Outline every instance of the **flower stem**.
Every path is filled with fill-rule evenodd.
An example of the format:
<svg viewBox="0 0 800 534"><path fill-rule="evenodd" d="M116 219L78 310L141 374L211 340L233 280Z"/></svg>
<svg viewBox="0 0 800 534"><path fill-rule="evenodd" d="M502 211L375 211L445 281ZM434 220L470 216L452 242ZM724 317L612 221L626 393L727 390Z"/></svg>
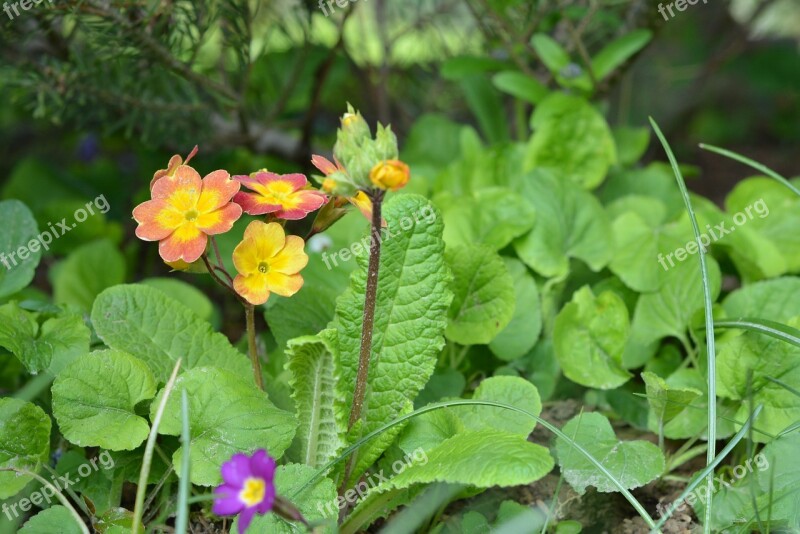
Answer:
<svg viewBox="0 0 800 534"><path fill-rule="evenodd" d="M377 190L370 193L372 204L372 216L370 252L367 275L359 361L353 402L348 425L350 430L360 418L366 393L368 373L372 347L372 341L374 322L374 316L377 293L381 244L380 233L382 218L382 203L385 191Z"/></svg>
<svg viewBox="0 0 800 534"><path fill-rule="evenodd" d="M246 323L248 343L248 350L253 369L255 382L259 389L263 391L264 389L263 376L260 361L258 355L256 343L255 318L254 306L248 303L244 305L246 314Z"/></svg>

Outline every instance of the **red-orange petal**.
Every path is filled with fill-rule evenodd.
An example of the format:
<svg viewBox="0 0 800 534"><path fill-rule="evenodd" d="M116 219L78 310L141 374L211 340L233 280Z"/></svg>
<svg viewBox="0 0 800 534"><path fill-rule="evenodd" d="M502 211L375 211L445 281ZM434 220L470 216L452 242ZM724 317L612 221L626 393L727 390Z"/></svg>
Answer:
<svg viewBox="0 0 800 534"><path fill-rule="evenodd" d="M147 241L158 241L170 235L175 229L175 225L165 224L165 215L170 210L169 205L163 200L156 199L145 202L135 207L133 211L133 217L139 224L135 231L136 236L140 239Z"/></svg>
<svg viewBox="0 0 800 534"><path fill-rule="evenodd" d="M320 155L312 155L311 162L316 168L326 176L330 175L337 170L337 166L326 158Z"/></svg>
<svg viewBox="0 0 800 534"><path fill-rule="evenodd" d="M229 173L224 170L217 170L207 175L202 181L202 190L197 205L197 210L201 213L206 213L220 208L230 201L239 190L241 184L237 181L231 179Z"/></svg>
<svg viewBox="0 0 800 534"><path fill-rule="evenodd" d="M251 215L260 215L277 212L283 207L278 204L272 204L265 201L264 197L256 193L239 192L233 197L233 201L237 204L241 206L244 212Z"/></svg>
<svg viewBox="0 0 800 534"><path fill-rule="evenodd" d="M208 235L215 235L227 232L231 229L233 225L242 215L242 207L234 203L229 203L220 209L207 213L201 213L197 218L195 223L199 229Z"/></svg>
<svg viewBox="0 0 800 534"><path fill-rule="evenodd" d="M176 169L174 177L169 179L159 179L155 184L153 188L152 195L152 199L163 199L180 211L187 211L196 207L202 188L202 180L196 170L186 165L181 165Z"/></svg>
<svg viewBox="0 0 800 534"><path fill-rule="evenodd" d="M208 239L205 233L204 233L191 224L186 224L179 228L166 238L159 242L159 254L165 262L174 262L181 260L187 263L192 263L200 258L205 251Z"/></svg>
<svg viewBox="0 0 800 534"><path fill-rule="evenodd" d="M295 193L291 196L291 206L283 206L282 209L274 213L276 217L288 220L298 220L304 218L308 213L316 210L323 206L327 201L327 197L324 193L313 190L303 190Z"/></svg>

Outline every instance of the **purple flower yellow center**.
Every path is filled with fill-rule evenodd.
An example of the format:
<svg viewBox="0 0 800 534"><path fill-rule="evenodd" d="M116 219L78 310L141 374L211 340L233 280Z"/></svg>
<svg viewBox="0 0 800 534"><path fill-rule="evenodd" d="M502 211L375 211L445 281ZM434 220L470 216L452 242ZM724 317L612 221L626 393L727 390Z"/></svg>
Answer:
<svg viewBox="0 0 800 534"><path fill-rule="evenodd" d="M242 489L239 495L240 500L248 507L252 507L258 505L263 501L266 491L266 482L260 478L248 477L245 481Z"/></svg>

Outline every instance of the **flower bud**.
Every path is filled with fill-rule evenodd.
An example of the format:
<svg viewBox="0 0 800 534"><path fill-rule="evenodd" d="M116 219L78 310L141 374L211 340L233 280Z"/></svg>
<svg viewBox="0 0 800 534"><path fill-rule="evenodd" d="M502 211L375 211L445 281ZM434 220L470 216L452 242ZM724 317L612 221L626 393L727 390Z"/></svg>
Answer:
<svg viewBox="0 0 800 534"><path fill-rule="evenodd" d="M383 160L396 160L398 157L398 146L397 139L390 126L383 127L379 123L376 135L374 147L377 157Z"/></svg>
<svg viewBox="0 0 800 534"><path fill-rule="evenodd" d="M382 189L388 189L393 191L397 191L406 185L409 179L410 173L408 165L396 159L393 159L380 162L371 169L369 176L371 183Z"/></svg>

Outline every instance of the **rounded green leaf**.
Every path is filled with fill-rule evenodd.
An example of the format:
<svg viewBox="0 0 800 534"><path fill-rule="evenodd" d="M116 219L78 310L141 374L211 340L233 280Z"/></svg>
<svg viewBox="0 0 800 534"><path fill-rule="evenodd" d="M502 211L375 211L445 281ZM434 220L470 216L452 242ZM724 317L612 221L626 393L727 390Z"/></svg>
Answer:
<svg viewBox="0 0 800 534"><path fill-rule="evenodd" d="M27 521L20 530L18 534L81 534L82 530L77 524L74 515L65 507L61 505L55 505L40 512Z"/></svg>
<svg viewBox="0 0 800 534"><path fill-rule="evenodd" d="M520 377L506 376L497 376L483 380L474 393L473 399L500 402L511 405L536 415L541 413L542 406L540 396L536 387L528 381ZM468 429L476 430L490 428L526 437L531 433L537 422L525 414L498 407L484 406L470 406L456 409L457 413Z"/></svg>
<svg viewBox="0 0 800 534"><path fill-rule="evenodd" d="M563 433L587 451L597 460L627 489L639 488L663 474L665 464L664 456L657 446L647 441L619 441L608 419L599 413L585 413L572 418L562 429ZM587 486L594 486L599 492L611 492L618 491L616 486L586 458L564 439L557 438L556 443L559 464L565 478L578 493L583 494Z"/></svg>
<svg viewBox="0 0 800 534"><path fill-rule="evenodd" d="M59 374L52 387L53 403L53 412L62 433L70 442L83 447L99 447L111 450L132 450L145 440L149 432L149 426L147 420L137 415L135 409L138 403L152 398L156 392L156 382L150 370L145 363L126 353L116 350L94 351L77 359Z"/></svg>
<svg viewBox="0 0 800 534"><path fill-rule="evenodd" d="M250 453L263 447L274 458L280 458L291 443L297 427L297 423L293 414L276 408L269 399L266 393L257 389L249 375L245 379L217 367L194 368L178 377L174 389L167 402L162 421L158 429L159 434L180 436L182 427L181 404L181 391L186 390L189 400L189 418L191 441L191 481L195 484L209 486L221 482L220 466L236 452ZM151 419L153 418L164 393L163 388L151 405ZM173 465L180 465L184 449L183 445L173 456Z"/></svg>
<svg viewBox="0 0 800 534"><path fill-rule="evenodd" d="M451 286L454 296L448 312L449 321L445 334L448 339L463 345L487 344L509 324L514 312L514 285L513 280L501 258L490 247L483 245L455 246L447 248L445 257L453 273L453 281Z"/></svg>
<svg viewBox="0 0 800 534"><path fill-rule="evenodd" d="M0 234L0 299L13 294L26 287L32 280L37 266L41 257L41 243L33 240L38 234L37 223L29 209L21 202L17 200L0 201L0 219L3 223L3 230Z"/></svg>
<svg viewBox="0 0 800 534"><path fill-rule="evenodd" d="M555 353L565 375L571 380L584 386L602 389L613 389L628 381L632 375L622 367L622 356L630 330L628 311L622 299L613 291L605 291L596 297L587 285L574 294L572 301L563 307L556 317L553 336Z"/></svg>
<svg viewBox="0 0 800 534"><path fill-rule="evenodd" d="M542 328L541 303L538 289L534 278L525 265L518 260L510 258L503 258L507 268L514 282L514 292L516 304L512 318L508 325L489 344L490 350L500 359L506 361L512 361L522 357L532 349L539 337Z"/></svg>
<svg viewBox="0 0 800 534"><path fill-rule="evenodd" d="M0 468L17 468L35 472L39 469L40 465L48 460L51 426L50 419L41 408L31 403L11 398L0 398ZM0 471L0 499L11 497L24 488L32 477L9 471Z"/></svg>
<svg viewBox="0 0 800 534"><path fill-rule="evenodd" d="M214 314L214 306L210 299L201 291L194 286L180 280L174 278L160 277L142 279L141 284L158 289L168 296L179 302L194 312L199 318L210 322Z"/></svg>
<svg viewBox="0 0 800 534"><path fill-rule="evenodd" d="M69 256L52 271L51 275L54 291L54 301L58 304L72 304L80 307L85 310L90 310L95 299L104 289L124 282L125 274L125 261L123 256L112 242L106 239L102 239L82 246L73 251Z"/></svg>

